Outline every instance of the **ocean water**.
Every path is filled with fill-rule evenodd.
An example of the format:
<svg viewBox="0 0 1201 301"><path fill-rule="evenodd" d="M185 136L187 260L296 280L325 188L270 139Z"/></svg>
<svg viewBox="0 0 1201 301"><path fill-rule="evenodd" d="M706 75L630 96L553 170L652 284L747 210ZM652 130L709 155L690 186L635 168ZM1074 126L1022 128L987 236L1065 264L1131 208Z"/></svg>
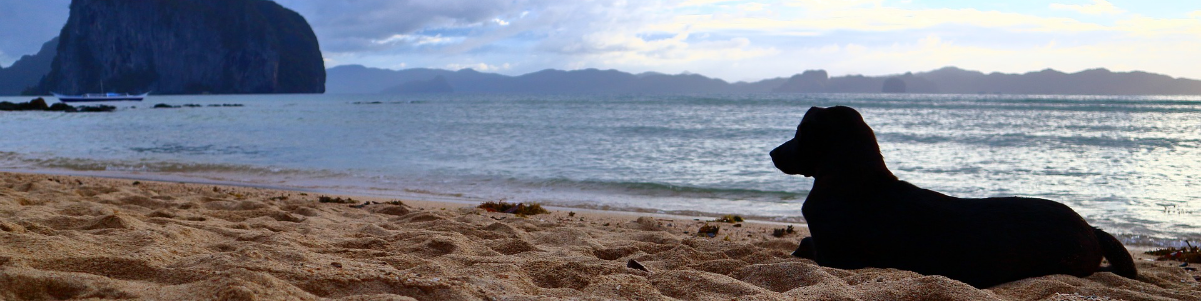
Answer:
<svg viewBox="0 0 1201 301"><path fill-rule="evenodd" d="M1201 96L1169 97L826 94L662 95L528 95L450 94L390 96L372 95L152 96L142 103L125 103L114 113L0 112L0 169L196 181L212 181L405 198L469 201L503 200L585 208L685 214L733 214L785 222L802 222L801 208L812 180L783 174L773 167L767 152L792 137L797 124L810 106L848 105L859 110L877 134L887 164L899 178L923 187L960 197L1022 196L1046 198L1068 204L1093 224L1121 236L1129 243L1173 244L1201 238ZM245 107L150 109L154 103L205 105L237 102ZM28 101L24 98L0 98L5 101Z"/></svg>

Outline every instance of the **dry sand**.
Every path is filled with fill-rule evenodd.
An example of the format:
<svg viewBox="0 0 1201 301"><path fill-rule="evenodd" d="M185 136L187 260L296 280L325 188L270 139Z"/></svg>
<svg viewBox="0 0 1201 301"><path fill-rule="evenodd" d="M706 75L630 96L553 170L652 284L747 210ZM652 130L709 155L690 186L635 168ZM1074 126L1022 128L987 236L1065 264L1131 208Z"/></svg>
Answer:
<svg viewBox="0 0 1201 301"><path fill-rule="evenodd" d="M740 228L724 223L717 238L691 236L703 223L687 218L641 217L632 214L560 211L524 218L478 210L463 204L405 201L405 206L378 204L354 209L347 204L319 203L315 194L250 188L79 177L0 173L0 300L72 299L247 300L299 300L322 299L368 300L862 300L1201 300L1196 274L1168 262L1151 262L1139 255L1140 280L1129 280L1104 271L1086 278L1057 275L1022 280L982 290L939 276L926 276L894 269L840 270L816 266L812 261L789 256L805 229L778 239L770 235L771 224L746 223ZM650 272L626 267L631 258L644 265ZM389 201L355 197L357 201Z"/></svg>

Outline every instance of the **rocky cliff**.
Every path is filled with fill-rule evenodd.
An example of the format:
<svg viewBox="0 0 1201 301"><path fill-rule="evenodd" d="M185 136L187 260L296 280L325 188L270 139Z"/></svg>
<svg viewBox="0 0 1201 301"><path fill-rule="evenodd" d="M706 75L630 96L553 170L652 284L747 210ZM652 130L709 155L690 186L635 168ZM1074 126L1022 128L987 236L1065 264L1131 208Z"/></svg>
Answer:
<svg viewBox="0 0 1201 301"><path fill-rule="evenodd" d="M153 91L157 94L310 93L324 93L325 72L324 65L315 34L302 16L271 1L256 0L72 0L69 19L60 34L60 43L50 72L35 90L41 93L54 92L74 94L105 90L131 93Z"/></svg>

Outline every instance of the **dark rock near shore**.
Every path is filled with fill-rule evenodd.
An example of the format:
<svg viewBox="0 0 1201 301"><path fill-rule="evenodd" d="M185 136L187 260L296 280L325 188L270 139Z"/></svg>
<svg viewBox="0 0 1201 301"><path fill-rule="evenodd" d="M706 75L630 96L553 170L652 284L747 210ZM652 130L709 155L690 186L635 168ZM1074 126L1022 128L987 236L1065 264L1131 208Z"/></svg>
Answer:
<svg viewBox="0 0 1201 301"><path fill-rule="evenodd" d="M45 100L39 97L28 102L20 103L4 102L0 102L0 111L41 111L64 112L111 112L116 110L116 107L104 105L88 106L74 107L60 102L48 106Z"/></svg>
<svg viewBox="0 0 1201 301"><path fill-rule="evenodd" d="M258 0L144 0L138 1L72 0L71 14L61 32L57 52L49 73L32 92L75 94L105 91L136 93L152 91L157 94L298 93L323 93L325 77L324 64L315 34L302 16L272 1Z"/></svg>
<svg viewBox="0 0 1201 301"><path fill-rule="evenodd" d="M77 108L78 112L111 112L116 110L116 107L112 106L104 105L96 105L94 106L81 106Z"/></svg>
<svg viewBox="0 0 1201 301"><path fill-rule="evenodd" d="M59 102L52 105L46 110L49 111L71 112L77 112L77 109L71 106L64 103Z"/></svg>
<svg viewBox="0 0 1201 301"><path fill-rule="evenodd" d="M47 104L43 98L37 98L28 102L20 103L4 102L0 102L0 111L45 111L51 108Z"/></svg>
<svg viewBox="0 0 1201 301"><path fill-rule="evenodd" d="M49 109L49 107L44 99L39 97L39 98L34 99L29 102L27 107L26 110L45 110Z"/></svg>

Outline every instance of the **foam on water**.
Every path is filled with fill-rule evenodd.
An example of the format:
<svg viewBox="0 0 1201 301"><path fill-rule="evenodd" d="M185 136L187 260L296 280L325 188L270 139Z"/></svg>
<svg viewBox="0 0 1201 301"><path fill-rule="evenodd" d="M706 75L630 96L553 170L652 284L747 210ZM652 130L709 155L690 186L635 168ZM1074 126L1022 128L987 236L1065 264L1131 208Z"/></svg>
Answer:
<svg viewBox="0 0 1201 301"><path fill-rule="evenodd" d="M774 169L766 152L792 137L796 124L810 106L848 105L857 108L875 130L888 166L902 179L927 188L962 197L1021 196L1049 198L1069 205L1091 222L1134 241L1201 240L1201 154L1201 97L1149 96L1049 96L825 94L654 95L536 95L435 94L402 96L358 95L158 96L105 114L22 112L0 113L0 169L59 170L141 177L159 176L420 198L534 201L560 206L672 213L738 214L782 221L802 221L800 208L812 180L784 175ZM147 109L156 102L174 104L243 103L245 107Z"/></svg>

